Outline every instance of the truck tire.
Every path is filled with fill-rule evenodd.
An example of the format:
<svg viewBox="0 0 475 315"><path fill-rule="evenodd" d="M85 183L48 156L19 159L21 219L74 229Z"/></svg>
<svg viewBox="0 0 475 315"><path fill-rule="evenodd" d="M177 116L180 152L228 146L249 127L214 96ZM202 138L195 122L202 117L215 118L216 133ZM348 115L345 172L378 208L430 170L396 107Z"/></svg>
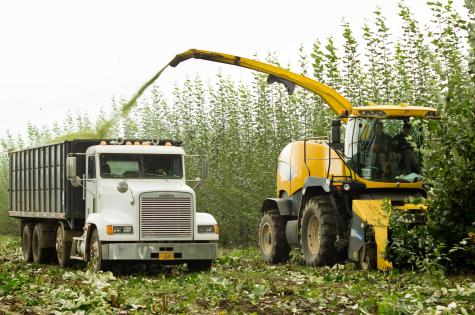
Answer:
<svg viewBox="0 0 475 315"><path fill-rule="evenodd" d="M209 271L211 268L212 264L212 260L192 260L194 261L189 261L187 264L188 271L191 272L196 272Z"/></svg>
<svg viewBox="0 0 475 315"><path fill-rule="evenodd" d="M57 228L56 231L56 238L55 247L57 259L60 266L63 267L67 266L70 262L71 246L71 242L67 241L66 240L66 234L65 227L64 225L60 223Z"/></svg>
<svg viewBox="0 0 475 315"><path fill-rule="evenodd" d="M41 226L38 222L38 224L35 224L33 231L32 240L32 252L33 262L37 264L39 264L45 262L47 255L47 248L42 248L43 240L43 235L41 230Z"/></svg>
<svg viewBox="0 0 475 315"><path fill-rule="evenodd" d="M306 264L312 266L317 266L332 265L337 260L337 250L335 245L337 232L336 229L336 220L335 213L332 208L329 198L322 196L317 196L309 199L303 212L301 227L301 247Z"/></svg>
<svg viewBox="0 0 475 315"><path fill-rule="evenodd" d="M285 230L285 220L276 212L266 212L261 220L259 230L259 249L262 259L268 264L285 263L289 258L289 254L291 249L286 239Z"/></svg>
<svg viewBox="0 0 475 315"><path fill-rule="evenodd" d="M97 229L94 229L91 236L89 244L89 263L91 267L94 272L105 271L107 270L107 261L103 260L102 257L102 253L101 242L100 242Z"/></svg>
<svg viewBox="0 0 475 315"><path fill-rule="evenodd" d="M33 259L32 238L34 225L29 223L24 225L22 232L22 244L23 260L26 262L31 262L34 260Z"/></svg>

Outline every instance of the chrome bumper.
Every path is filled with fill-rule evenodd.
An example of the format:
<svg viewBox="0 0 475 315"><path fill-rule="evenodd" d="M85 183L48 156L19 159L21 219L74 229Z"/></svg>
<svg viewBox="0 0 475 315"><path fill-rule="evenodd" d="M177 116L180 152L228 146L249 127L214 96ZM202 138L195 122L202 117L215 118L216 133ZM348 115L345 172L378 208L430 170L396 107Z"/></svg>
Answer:
<svg viewBox="0 0 475 315"><path fill-rule="evenodd" d="M173 253L173 259L165 259L169 261L178 260L212 260L217 259L217 243L106 243L102 245L102 258L106 260L160 260L160 253Z"/></svg>

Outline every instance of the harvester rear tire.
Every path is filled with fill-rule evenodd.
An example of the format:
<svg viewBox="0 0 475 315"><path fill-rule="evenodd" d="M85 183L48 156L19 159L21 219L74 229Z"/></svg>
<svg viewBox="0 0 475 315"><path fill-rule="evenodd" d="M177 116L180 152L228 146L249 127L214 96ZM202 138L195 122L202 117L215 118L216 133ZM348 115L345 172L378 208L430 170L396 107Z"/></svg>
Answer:
<svg viewBox="0 0 475 315"><path fill-rule="evenodd" d="M259 249L262 259L268 264L277 264L286 262L289 258L289 254L291 249L286 239L285 228L285 219L276 212L268 212L263 215L260 223L259 232Z"/></svg>
<svg viewBox="0 0 475 315"><path fill-rule="evenodd" d="M329 197L323 196L317 196L308 200L303 212L301 227L301 247L306 264L310 266L328 266L334 264L338 258L336 246L335 247L337 232L336 221L336 216L331 205Z"/></svg>
<svg viewBox="0 0 475 315"><path fill-rule="evenodd" d="M33 262L32 238L34 225L32 224L25 224L22 231L22 244L23 260L26 262Z"/></svg>

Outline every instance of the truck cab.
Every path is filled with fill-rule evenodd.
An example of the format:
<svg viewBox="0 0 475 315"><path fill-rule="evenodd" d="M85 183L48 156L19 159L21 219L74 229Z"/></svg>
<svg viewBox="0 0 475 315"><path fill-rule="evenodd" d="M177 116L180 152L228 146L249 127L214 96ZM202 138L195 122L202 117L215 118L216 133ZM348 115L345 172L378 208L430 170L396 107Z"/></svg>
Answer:
<svg viewBox="0 0 475 315"><path fill-rule="evenodd" d="M159 260L163 262L186 262L194 268L201 266L206 269L217 256L218 227L213 215L196 212L196 198L194 190L187 183L185 173L185 153L183 149L169 141L161 145L153 145L147 141L134 143L112 144L103 143L88 148L85 155L87 172L84 176L83 195L85 196L86 232L72 243L76 245L76 253L89 255L89 259L98 271L108 262L116 260ZM97 240L90 240L97 231Z"/></svg>

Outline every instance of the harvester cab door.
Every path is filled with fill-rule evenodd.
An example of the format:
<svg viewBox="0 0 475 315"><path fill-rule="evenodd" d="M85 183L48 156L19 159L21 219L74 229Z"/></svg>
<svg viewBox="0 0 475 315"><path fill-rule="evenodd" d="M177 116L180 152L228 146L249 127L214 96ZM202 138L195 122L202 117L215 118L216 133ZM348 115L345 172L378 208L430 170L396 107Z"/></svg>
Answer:
<svg viewBox="0 0 475 315"><path fill-rule="evenodd" d="M85 200L86 212L87 215L97 212L96 204L97 202L96 198L97 194L96 171L96 163L94 155L88 155L86 158L86 170L87 168L86 176L84 196Z"/></svg>

